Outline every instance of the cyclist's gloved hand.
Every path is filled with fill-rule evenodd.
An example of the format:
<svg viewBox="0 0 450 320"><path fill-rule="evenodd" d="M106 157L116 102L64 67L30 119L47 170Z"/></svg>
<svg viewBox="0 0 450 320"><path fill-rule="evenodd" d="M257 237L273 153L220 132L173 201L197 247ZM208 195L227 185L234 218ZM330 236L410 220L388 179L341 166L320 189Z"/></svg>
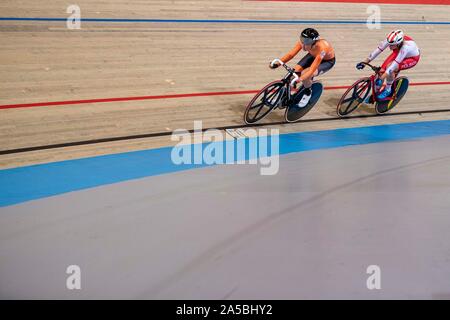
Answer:
<svg viewBox="0 0 450 320"><path fill-rule="evenodd" d="M271 69L275 69L279 67L280 65L280 63L276 60L278 59L276 59L272 61L269 66Z"/></svg>
<svg viewBox="0 0 450 320"><path fill-rule="evenodd" d="M356 67L358 70L361 70L365 68L365 64L362 62L361 62L357 64Z"/></svg>

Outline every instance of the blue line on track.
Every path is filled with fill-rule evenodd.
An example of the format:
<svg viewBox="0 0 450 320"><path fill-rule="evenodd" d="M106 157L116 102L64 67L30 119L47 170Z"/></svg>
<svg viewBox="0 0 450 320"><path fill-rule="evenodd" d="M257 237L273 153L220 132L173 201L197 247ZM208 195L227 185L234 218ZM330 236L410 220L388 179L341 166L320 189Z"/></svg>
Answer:
<svg viewBox="0 0 450 320"><path fill-rule="evenodd" d="M222 20L218 19L214 20L196 19L136 19L92 18L81 18L80 22L98 22L121 23L213 23L236 24L365 24L368 22L364 20L226 20L228 19ZM400 25L450 25L450 21L381 21L380 24L393 25L391 24ZM53 21L58 22L63 22L67 21L67 18L45 18L7 17L0 17L0 21L45 21L49 22Z"/></svg>
<svg viewBox="0 0 450 320"><path fill-rule="evenodd" d="M0 170L0 206L6 206L78 190L135 179L203 167L208 164L196 164L177 165L172 162L172 147L163 148L94 157L43 164L10 169ZM283 134L279 136L279 154L283 154L356 145L414 139L446 135L450 135L450 120L433 121L376 126ZM207 148L211 148L211 143L189 145L189 149L195 151L197 147L203 152ZM254 157L247 149L238 158L247 160ZM252 140L256 138L246 139L247 147ZM235 144L233 150L238 150Z"/></svg>

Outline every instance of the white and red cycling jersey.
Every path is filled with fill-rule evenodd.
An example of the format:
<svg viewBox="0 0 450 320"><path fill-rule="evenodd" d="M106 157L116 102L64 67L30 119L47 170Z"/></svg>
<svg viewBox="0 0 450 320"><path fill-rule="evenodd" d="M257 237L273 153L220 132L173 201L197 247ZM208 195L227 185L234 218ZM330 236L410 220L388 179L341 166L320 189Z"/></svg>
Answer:
<svg viewBox="0 0 450 320"><path fill-rule="evenodd" d="M400 48L394 49L390 56L383 62L382 69L385 70L388 74L392 74L395 71L405 70L413 67L419 62L420 58L420 50L415 42L412 38L408 36L404 36L404 40ZM372 61L382 52L389 46L388 40L383 40L379 45L369 56L369 60Z"/></svg>

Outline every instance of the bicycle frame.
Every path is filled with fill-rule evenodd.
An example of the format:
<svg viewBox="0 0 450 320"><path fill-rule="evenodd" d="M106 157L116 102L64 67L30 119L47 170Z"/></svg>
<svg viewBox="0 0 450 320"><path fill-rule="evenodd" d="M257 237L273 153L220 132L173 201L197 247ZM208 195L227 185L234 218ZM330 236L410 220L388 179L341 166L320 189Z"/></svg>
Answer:
<svg viewBox="0 0 450 320"><path fill-rule="evenodd" d="M373 101L378 102L382 102L395 100L396 96L396 91L394 91L394 94L390 97L381 100L377 98L378 91L377 93L376 88L375 81L385 72L381 72L381 67L376 67L368 63L363 62L363 64L364 64L370 67L370 68L376 73L370 76L370 77Z"/></svg>
<svg viewBox="0 0 450 320"><path fill-rule="evenodd" d="M291 87L296 83L299 78L299 77L296 73L295 69L292 68L287 65L280 60L278 59L274 61L276 61L285 68L288 72L281 80L284 84L286 88L285 95L288 99L289 100L285 102L288 103L290 98L291 98ZM291 78L294 77L292 81Z"/></svg>

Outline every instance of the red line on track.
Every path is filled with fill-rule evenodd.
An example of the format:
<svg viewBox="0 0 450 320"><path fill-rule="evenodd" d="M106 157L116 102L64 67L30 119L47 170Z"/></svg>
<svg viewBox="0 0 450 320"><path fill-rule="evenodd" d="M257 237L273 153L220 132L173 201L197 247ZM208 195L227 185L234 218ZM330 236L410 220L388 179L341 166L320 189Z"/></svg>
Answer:
<svg viewBox="0 0 450 320"><path fill-rule="evenodd" d="M244 1L263 2L326 2L349 3L364 3L393 4L411 4L416 5L420 4L425 5L450 5L450 0L246 0Z"/></svg>
<svg viewBox="0 0 450 320"><path fill-rule="evenodd" d="M246 91L236 91L214 92L197 93L168 95L146 96L111 98L97 99L79 100L44 102L20 104L0 105L0 109L7 109L22 108L35 107L58 106L81 104L89 104L113 102L123 102L145 100L156 100L171 99L182 98L197 97L220 96L232 95L255 94L260 90L250 90ZM409 84L412 86L419 86L442 85L449 85L450 81L446 82L419 82ZM325 88L325 90L336 90L349 88L349 86L330 86Z"/></svg>

